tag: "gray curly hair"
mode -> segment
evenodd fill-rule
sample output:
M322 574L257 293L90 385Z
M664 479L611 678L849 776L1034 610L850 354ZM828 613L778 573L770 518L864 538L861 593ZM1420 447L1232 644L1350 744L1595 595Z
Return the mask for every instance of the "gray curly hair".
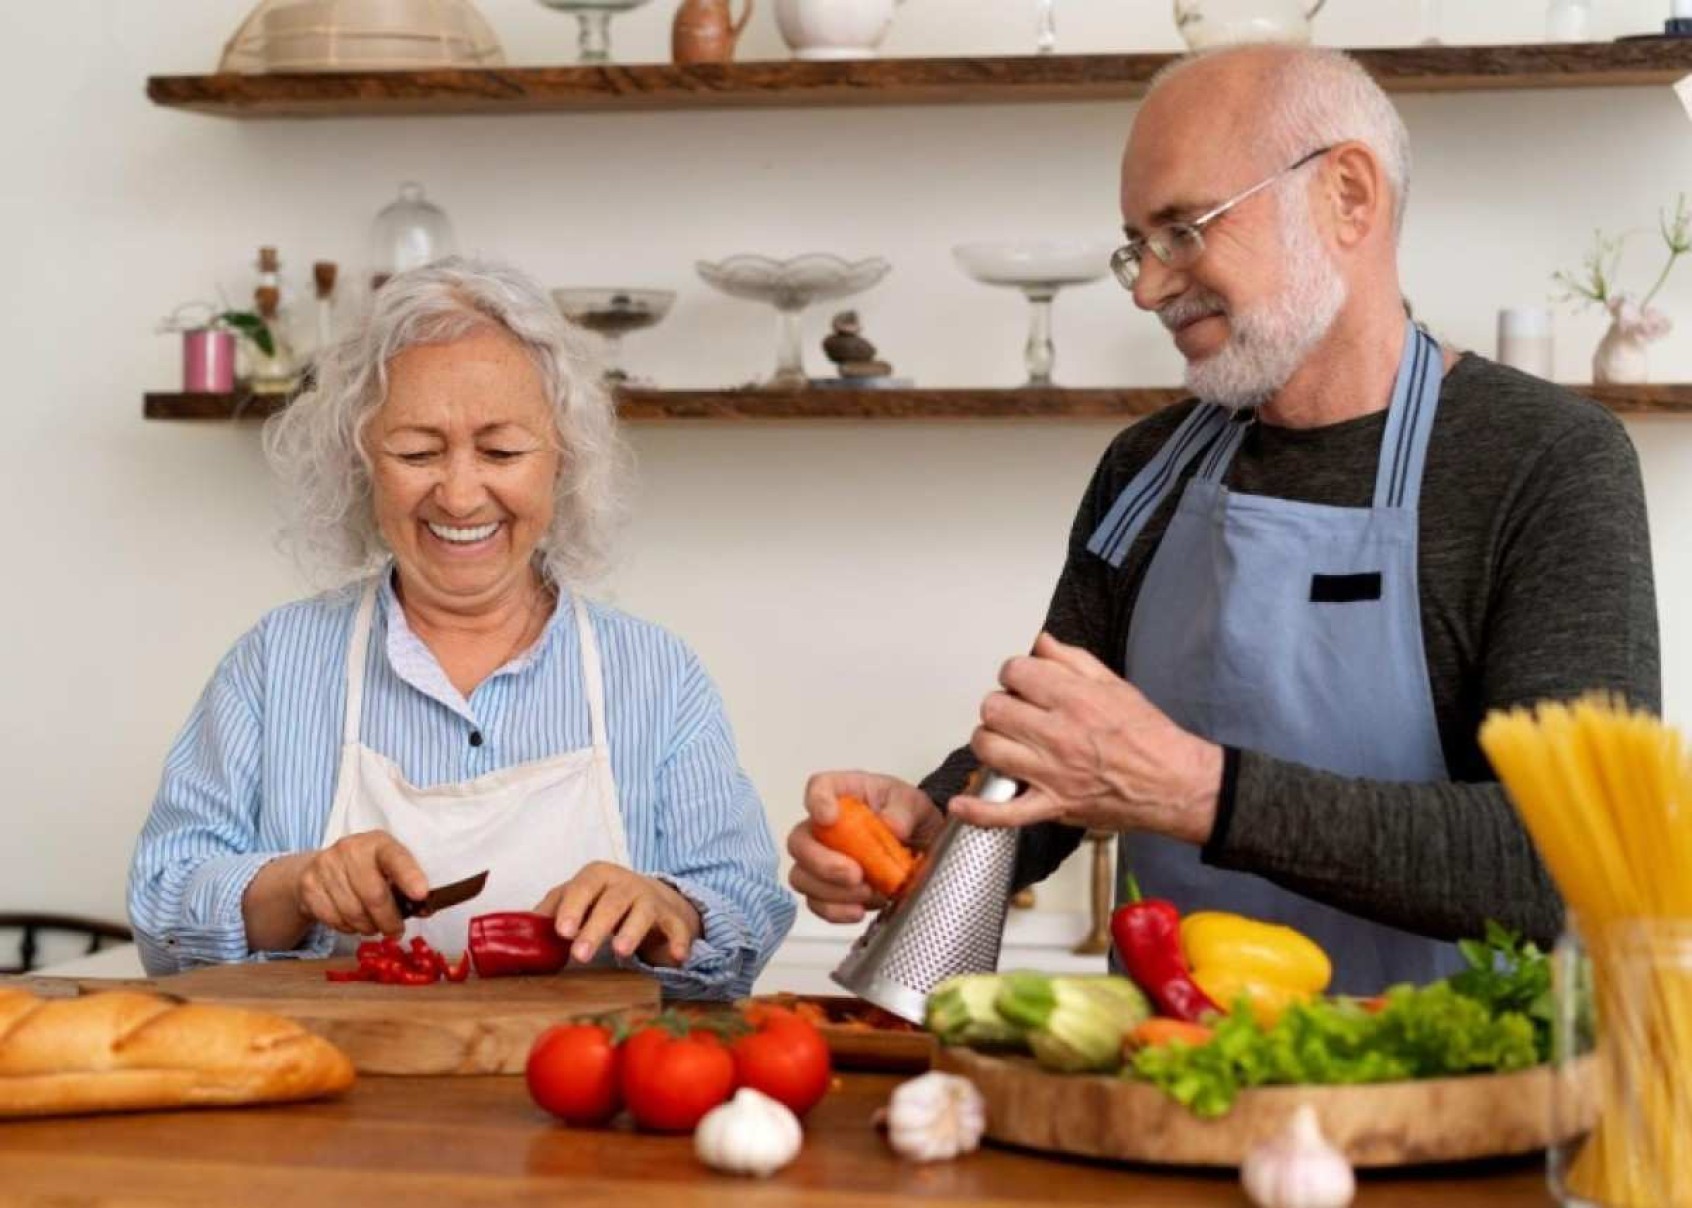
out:
M553 521L537 547L538 569L550 583L562 587L588 583L607 569L614 532L621 518L628 453L619 435L613 399L602 383L599 364L533 279L506 265L454 257L395 276L376 292L362 319L319 361L317 385L268 422L262 436L266 456L284 486L285 523L280 541L312 579L338 585L374 570L390 554L375 520L370 457L363 444L364 429L387 396L390 362L409 347L454 342L479 331L498 330L514 338L533 358L551 402L562 456Z

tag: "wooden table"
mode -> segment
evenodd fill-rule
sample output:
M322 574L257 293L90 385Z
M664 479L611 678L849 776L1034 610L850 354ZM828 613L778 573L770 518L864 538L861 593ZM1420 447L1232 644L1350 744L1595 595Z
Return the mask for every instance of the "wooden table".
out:
M808 1121L806 1149L796 1163L766 1183L714 1175L696 1162L689 1139L556 1127L528 1101L521 1078L365 1078L341 1101L288 1107L0 1123L0 1198L6 1202L220 1204L406 1206L568 1204L578 1208L680 1208L708 1204L753 1208L805 1204L866 1208L923 1199L962 1205L1062 1203L1096 1205L1244 1205L1245 1199L1231 1175L1200 1176L1120 1169L991 1148L954 1163L919 1166L894 1159L869 1121L898 1080L890 1075L848 1074ZM1366 1179L1358 1208L1499 1208L1549 1204L1539 1161L1462 1172L1460 1177Z

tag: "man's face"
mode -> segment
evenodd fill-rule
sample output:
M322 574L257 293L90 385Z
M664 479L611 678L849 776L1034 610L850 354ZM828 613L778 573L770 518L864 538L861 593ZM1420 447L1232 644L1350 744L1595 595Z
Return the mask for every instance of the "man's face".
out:
M1187 362L1187 386L1201 398L1235 407L1260 405L1282 388L1331 326L1346 298L1346 287L1314 223L1307 198L1318 160L1235 206L1203 229L1203 252L1186 268L1170 268L1147 249L1133 297L1139 306L1158 314ZM1224 96L1207 99L1183 78L1158 95L1139 116L1123 162L1122 205L1128 236L1168 237L1168 226L1197 218L1286 165L1261 163L1239 131L1251 129L1243 113Z

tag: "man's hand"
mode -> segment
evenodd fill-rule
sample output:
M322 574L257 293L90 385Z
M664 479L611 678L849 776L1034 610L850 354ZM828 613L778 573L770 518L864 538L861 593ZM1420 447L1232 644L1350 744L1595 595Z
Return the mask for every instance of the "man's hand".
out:
M981 827L1024 826L1049 820L1096 830L1151 832L1201 845L1213 828L1222 775L1223 749L1179 728L1136 689L1085 650L1041 634L1032 655L1009 660L1000 673L1001 690L986 697L970 748L984 764L1027 785L1028 791L1011 803L995 804L960 795L949 803L948 812Z
M918 851L928 847L945 821L932 800L916 787L894 777L862 772L830 772L813 775L806 785L805 802L807 818L790 832L787 848L795 863L789 877L791 886L806 898L809 908L822 918L845 925L863 920L867 911L882 908L886 901L866 884L860 864L824 846L813 834L813 825L831 825L837 817L836 799L841 796L856 796L878 813L899 840Z
M704 924L688 899L667 883L614 864L598 862L588 864L573 879L552 889L535 909L536 913L553 916L558 935L573 942L571 959L583 963L592 961L608 938L615 955L622 960L634 956L654 967L681 967Z

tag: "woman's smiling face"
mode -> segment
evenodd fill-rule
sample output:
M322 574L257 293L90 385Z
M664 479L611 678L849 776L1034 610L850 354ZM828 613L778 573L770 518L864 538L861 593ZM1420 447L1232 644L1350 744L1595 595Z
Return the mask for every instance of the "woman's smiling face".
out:
M412 346L389 362L389 392L367 427L363 441L371 461L376 521L398 564L401 587L407 599L456 612L476 612L528 584L535 549L552 522L561 458L545 384L529 353L509 335L490 328L449 343Z

